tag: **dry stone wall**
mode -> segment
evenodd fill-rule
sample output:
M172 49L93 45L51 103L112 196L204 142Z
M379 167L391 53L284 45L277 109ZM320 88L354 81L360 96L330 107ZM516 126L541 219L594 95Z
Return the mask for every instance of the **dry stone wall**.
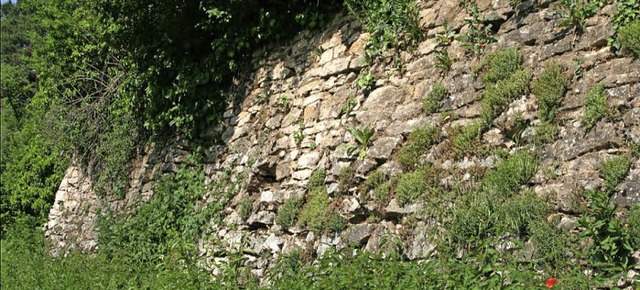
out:
M444 19L459 35L471 29L463 20L469 17L456 1L419 1L420 21L426 38L414 51L399 54L401 69L392 62L384 60L370 67L365 65L362 57L368 36L352 18L340 16L323 32L303 32L287 44L262 50L254 55L253 66L234 83L228 108L224 115L224 124L211 128L201 137L206 140L222 140L221 145L212 145L205 169L208 182L214 182L224 170L247 177L240 191L228 204L222 224L212 226L212 235L199 240L199 246L211 269L226 261L223 253L248 248L255 252L245 259L260 277L279 255L298 248L313 254L321 254L330 248L359 243L367 250L378 251L384 238L397 237L405 244L404 253L408 259L422 259L433 247L428 238L430 219L423 217L421 203L400 206L395 197L380 203L368 197L371 193L358 190L357 184L373 171L378 170L390 176L398 176L403 172L396 155L414 129L426 125L440 128L445 140L431 147L421 160L448 171L441 184L473 182L473 173L493 168L496 157L469 156L453 160L447 153L447 138L455 127L466 124L480 117L480 98L485 89L475 71L482 59L468 56L458 40L446 49L454 61L449 72L442 72L436 65L434 35L442 31ZM565 225L576 227L573 215L584 210L583 191L603 185L597 166L611 156L629 150L629 143L640 143L640 61L617 55L606 43L613 33L609 18L614 11L614 5L607 5L588 21L584 34L578 36L569 29L560 27L560 20L551 18L549 1L527 1L513 9L506 0L478 0L484 18L491 19L497 41L485 47L485 54L505 47L519 46L525 58L524 66L532 70L535 79L547 64L554 62L567 69L573 80L558 111L559 134L556 140L543 146L542 164L530 185L538 195L549 197ZM90 182L77 165L71 167L62 183L45 229L57 250L76 246L88 252L96 247L96 216L106 210L125 211L150 198L153 192L153 180L162 172L176 171L189 150L189 144L173 141L151 147L134 162L130 190L124 199L102 200L92 191ZM309 197L308 181L317 168L326 168L326 184L332 210L346 219L348 226L340 233L316 233L298 225L285 229L276 222L278 208L289 198ZM513 152L523 144L511 134L517 119L532 125L539 124L537 96L529 92L517 99L495 119L493 128L482 135L482 143ZM586 93L597 83L604 85L609 105L615 116L598 122L591 130L586 130L580 119L583 114ZM640 160L635 159L616 201L624 206L640 202ZM345 144L358 144L348 130L349 126L374 128L375 134L363 160L349 154ZM449 93L438 113L430 114L423 112L423 98L436 83L443 83ZM376 82L370 91L357 86L358 76L370 68ZM247 219L241 213L242 204L251 204ZM534 134L529 127L519 137ZM344 171L352 173L346 184Z

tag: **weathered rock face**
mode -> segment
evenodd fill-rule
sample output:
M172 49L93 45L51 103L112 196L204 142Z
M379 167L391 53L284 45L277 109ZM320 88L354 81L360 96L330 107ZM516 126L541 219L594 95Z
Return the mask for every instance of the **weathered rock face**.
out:
M422 220L420 205L399 206L394 198L385 199L384 204L372 204L368 194L355 189L355 184L344 184L340 168L353 168L353 182L361 182L369 172L377 169L391 176L401 174L402 170L394 156L414 128L425 125L441 128L444 137L456 126L469 123L480 115L478 97L485 89L473 72L481 60L465 57L459 42L455 41L447 50L455 62L449 73L441 73L435 66L433 34L442 31L441 23L445 19L454 30L467 29L463 20L467 17L455 1L420 1L420 21L427 36L414 53L402 53L403 71L394 70L392 64L377 64L371 68L377 79L370 93L361 91L354 82L364 66L361 57L368 34L361 33L357 24L349 17L337 17L328 29L317 35L304 31L284 47L260 51L254 55L253 69L239 77L224 117L224 125L213 128L201 137L222 136L222 145L212 145L204 169L209 183L224 170L248 176L245 187L229 202L223 222L211 229L222 242L214 245L204 239L199 244L211 268L224 261L215 253L249 247L261 257L248 259L259 275L280 254L299 248L318 253L355 242L372 251L386 251L390 245L381 245L381 240L389 236L400 237L405 245L405 255L410 259L422 259L434 247L429 240L426 220ZM551 8L546 5L527 11L514 11L506 0L490 1L477 1L484 14L498 24L495 43L488 45L487 52L514 45L520 46L525 56L525 66L534 70L534 79L545 65L552 61L577 71L575 59L580 59L580 78L575 77L558 112L560 130L558 139L543 147L543 161L533 183L535 192L555 200L557 209L567 214L584 211L583 190L601 186L603 182L598 173L598 164L623 150L627 141L640 142L640 62L618 56L606 46L606 38L612 33L607 17L614 9L609 5L589 22L585 34L579 37L558 28L558 21L547 19ZM174 141L153 147L134 161L130 189L124 198L112 200L97 197L81 168L72 165L62 183L45 229L56 250L75 246L89 252L96 247L96 220L100 209L125 212L151 197L154 179L162 172L176 171L188 150L188 146ZM275 221L278 208L288 197L306 197L309 178L316 168L326 168L326 183L332 204L349 224L340 234L318 234L296 226L285 230ZM518 144L505 130L517 117L538 124L536 95L528 94L513 102L496 121L498 126L484 134L482 142L512 150ZM473 182L469 172L495 167L493 159L475 157L452 161L443 153L446 143L435 145L425 158L436 166L454 170L457 174L443 178L441 183ZM589 132L580 123L586 92L597 83L603 84L617 117L602 120ZM376 130L364 161L348 156L342 144L357 144L346 128L352 125L361 129L367 125ZM632 164L631 173L621 186L618 201L622 206L637 203L640 197L640 161ZM422 98L438 82L445 84L450 95L442 103L445 113L427 114L422 110ZM247 199L251 200L251 212L245 221L240 216L240 203ZM404 224L409 214L418 219L416 227Z

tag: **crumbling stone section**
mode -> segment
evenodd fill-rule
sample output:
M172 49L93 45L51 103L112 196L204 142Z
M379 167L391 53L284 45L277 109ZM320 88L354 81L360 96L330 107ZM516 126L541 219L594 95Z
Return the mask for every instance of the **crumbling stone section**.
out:
M221 125L211 127L199 137L211 144L204 167L208 182L213 182L222 171L228 170L234 175L246 175L246 186L229 202L223 222L210 228L211 235L198 241L208 269L216 273L226 253L248 248L255 253L245 257L248 264L260 278L279 256L295 249L321 254L333 247L340 249L355 242L370 251L384 251L390 246L381 244L382 238L399 237L404 244L404 255L409 259L422 259L434 248L429 239L429 218L421 216L424 211L420 204L399 205L395 197L376 204L359 191L357 185L372 171L379 170L390 176L399 176L404 171L395 157L412 130L427 124L441 129L444 138L456 127L467 124L480 117L481 105L479 99L485 88L474 72L481 60L466 56L460 42L455 40L447 50L454 62L449 73L436 68L434 35L442 31L441 21L446 20L451 28L462 33L469 29L463 20L468 17L456 1L419 0L420 19L426 38L413 52L400 54L403 70L395 70L393 63L383 62L371 66L376 81L370 92L357 86L358 76L365 68L362 56L368 35L350 17L340 16L322 33L302 32L286 45L256 52L250 69L238 77L229 93L231 97ZM574 215L585 209L583 190L601 187L603 182L598 173L598 165L609 157L626 151L628 142L640 142L640 61L616 55L605 43L612 31L608 18L614 11L613 5L606 5L587 25L585 33L580 37L558 28L559 21L547 19L552 8L547 5L531 8L528 0L517 12L504 0L478 0L478 6L495 25L497 42L485 47L486 53L514 45L520 46L525 58L524 66L532 70L535 79L546 64L555 62L576 74L557 113L559 132L557 140L541 147L543 153L540 168L531 185L538 195L549 197L563 216L562 227L576 228ZM151 198L154 178L162 172L176 171L188 151L189 145L172 142L148 150L134 161L130 190L123 199L104 200L96 196L81 169L76 164L70 168L60 187L45 230L56 250L74 246L88 252L96 248L95 221L101 210L126 211ZM348 224L341 233L315 233L297 225L285 229L275 221L278 209L289 197L307 197L309 179L316 168L326 168L325 184L334 211L344 217ZM522 145L511 135L516 120L538 126L537 97L531 93L520 97L495 119L493 128L482 135L482 142L511 151ZM445 154L447 143L443 141L429 149L425 157L433 166L455 172L443 178L441 184L473 182L470 172L491 169L496 163L493 157L466 157L458 161ZM617 117L602 120L588 131L580 121L586 94L597 83L604 84L610 107ZM635 161L627 178L621 185L617 202L623 206L639 203L640 193L640 161ZM363 161L348 154L343 144L356 144L348 126L375 128L375 134ZM440 112L429 115L422 110L422 98L438 82L443 83L449 93ZM340 175L343 168L352 169L354 183L343 184ZM247 199L252 207L247 219L243 219L239 211ZM527 128L521 136L533 133Z

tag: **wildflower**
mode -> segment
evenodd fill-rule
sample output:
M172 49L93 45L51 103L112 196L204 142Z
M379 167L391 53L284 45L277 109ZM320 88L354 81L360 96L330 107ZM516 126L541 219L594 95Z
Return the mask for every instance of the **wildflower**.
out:
M553 288L557 282L557 278L555 278L551 277L553 278L549 278L546 280L546 284L545 284L547 288Z

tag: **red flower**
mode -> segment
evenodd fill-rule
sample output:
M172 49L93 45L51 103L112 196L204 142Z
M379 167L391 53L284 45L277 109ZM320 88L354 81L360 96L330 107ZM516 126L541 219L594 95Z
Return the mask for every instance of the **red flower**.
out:
M546 284L545 284L547 288L553 288L557 282L557 278L549 278L546 280Z

